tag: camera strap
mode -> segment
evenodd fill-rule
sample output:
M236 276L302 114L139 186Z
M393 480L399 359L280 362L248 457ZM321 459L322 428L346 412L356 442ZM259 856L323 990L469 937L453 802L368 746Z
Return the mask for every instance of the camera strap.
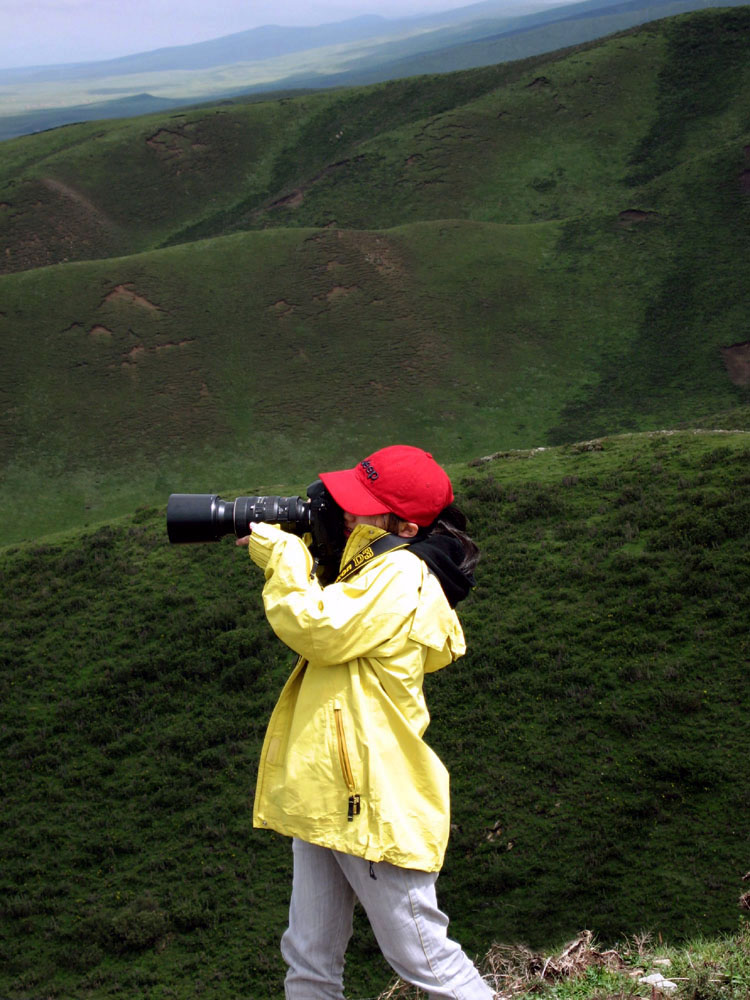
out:
M335 581L337 583L347 579L354 575L375 558L386 552L408 547L410 542L403 539L398 536L389 533L381 536L355 554L341 570Z

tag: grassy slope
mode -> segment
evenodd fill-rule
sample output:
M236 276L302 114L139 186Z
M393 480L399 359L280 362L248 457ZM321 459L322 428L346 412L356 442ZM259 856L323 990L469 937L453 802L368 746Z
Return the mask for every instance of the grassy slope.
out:
M249 213L274 203L298 183L309 183L333 163L350 158L358 144L379 137L387 150L392 131L472 101L535 67L536 61L523 64L387 84L312 96L199 109L170 116L154 115L129 121L82 124L4 143L0 168L0 194L7 251L1 267L10 271L73 259L87 259L113 253L125 255L189 237L222 235ZM43 187L46 180L65 186L93 207L87 216L76 210L75 196ZM107 248L93 246L90 236L98 224L111 242ZM373 198L371 227L381 228L382 199ZM433 198L443 207L436 217L450 216L451 199L435 192ZM339 208L348 213L349 194ZM306 224L297 217L292 225Z
M440 888L455 933L470 951L483 954L493 941L552 945L587 925L607 942L648 928L672 941L734 930L750 831L750 752L745 715L748 695L747 589L750 584L750 434L686 432L609 438L592 445L503 454L475 467L450 467L484 555L475 592L462 610L470 653L453 667L429 679L430 741L451 769L454 831ZM289 847L280 837L249 831L249 804L265 721L289 667L289 655L270 637L259 606L260 575L231 544L169 548L161 509L146 508L114 524L56 541L5 550L0 561L0 684L4 806L0 820L0 991L11 1000L39 997L279 997L282 970L276 944L284 925L289 873ZM359 923L348 968L350 996L374 996L389 978L365 927Z
M749 135L744 102L750 13L744 9L660 23L568 54L467 73L270 103L79 127L3 145L9 267L76 257L122 256L33 269L0 278L3 496L33 495L51 528L98 521L176 489L211 489L220 481L258 492L398 436L431 445L449 461L496 448L573 440L604 432L699 422L747 403L747 389L729 382L719 349L744 338L749 265L744 246L749 201L740 182ZM40 530L31 504L3 524L0 541L33 537ZM651 213L639 224L619 216L629 208ZM204 242L152 248L202 235Z
M588 391L634 303L616 284L631 263L614 242L607 262L615 291L578 284L582 307L556 312L538 302L568 301L571 277L563 259L549 265L559 233L555 226L509 227L476 223L431 223L382 233L287 230L243 235L130 258L25 273L5 279L8 362L2 378L15 405L5 410L6 492L35 497L2 526L5 540L33 537L39 530L37 508L44 505L48 531L83 518L95 522L177 489L203 491L222 483L252 492L268 491L295 471L352 461L384 439L404 438L429 445L447 459L489 451L500 441L522 446L544 440L574 391ZM699 376L716 379L664 407L646 400L624 412L650 427L730 407L736 395L716 361L722 333L719 329ZM252 281L236 286L236 261L244 260ZM49 335L39 334L53 300L57 317ZM85 280L68 283L68 271L85 271ZM28 345L33 342L36 367L28 371ZM637 312L630 320L631 338L637 338Z

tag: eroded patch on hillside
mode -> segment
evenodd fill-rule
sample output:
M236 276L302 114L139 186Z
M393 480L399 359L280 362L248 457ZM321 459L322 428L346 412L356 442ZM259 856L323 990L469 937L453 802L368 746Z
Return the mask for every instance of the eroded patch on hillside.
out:
M379 274L385 277L395 277L403 272L403 264L397 257L389 243L384 239L376 238L374 244L364 250L364 260L373 266Z
M382 235L364 232L337 229L331 232L322 230L307 242L320 245L326 258L323 270L327 276L335 272L337 280L329 285L326 291L315 296L316 300L325 299L329 302L355 291L364 291L366 296L370 294L369 286L376 278L389 279L398 279L405 273L404 262L392 242ZM344 276L352 277L351 283L344 284ZM389 280L388 288L393 291ZM325 278L327 285L331 279Z
M123 356L122 366L126 370L133 368L136 364L141 356L145 354L146 348L141 344L135 346Z
M731 382L738 386L750 386L750 340L721 348L722 358Z
M193 342L192 338L179 341L173 341L146 347L141 343L135 345L128 351L122 354L121 365L122 370L131 374L135 374L139 363L149 357L176 350L183 349Z
M653 222L657 221L660 217L658 212L632 208L620 212L618 218L619 223L624 226L629 228L634 225Z
M304 188L298 188L289 194L271 203L270 208L298 208L304 201Z
M268 307L270 311L274 312L281 318L282 318L292 315L295 311L296 307L284 299L280 299Z
M253 403L256 418L278 417L280 400L289 419L317 414L319 419L337 419L340 414L381 413L409 398L414 398L438 385L451 363L452 347L439 322L427 316L416 295L411 263L400 240L382 232L322 228L304 238L297 251L294 289L290 293L285 275L280 275L278 287L266 299L265 313L271 325L260 336L270 338L278 362L266 378L264 394ZM377 322L371 319L377 306Z
M162 344L158 344L153 347L153 351L157 353L157 354L164 351L172 350L176 348L181 349L187 346L193 342L193 338L188 338L180 341L173 341Z
M209 148L206 144L196 141L192 135L198 124L194 122L175 126L171 128L162 128L150 136L146 138L146 145L156 152L160 159L165 160L181 159L188 153L205 151Z
M132 283L118 285L104 297L102 304L112 302L124 302L138 306L153 312L163 312L162 308L136 292Z
M90 336L96 339L104 339L109 340L114 336L113 331L101 324L95 324L89 331L89 336Z
M341 285L337 285L325 294L325 298L328 302L332 302L342 298L348 297L351 294L359 290L358 285L345 286Z
M307 192L315 185L332 174L339 173L344 169L365 159L364 154L354 157L340 160L328 165L304 184L296 188L289 193L275 200L266 206L268 210L284 208L296 209L303 204ZM257 218L266 209L258 209L253 215Z

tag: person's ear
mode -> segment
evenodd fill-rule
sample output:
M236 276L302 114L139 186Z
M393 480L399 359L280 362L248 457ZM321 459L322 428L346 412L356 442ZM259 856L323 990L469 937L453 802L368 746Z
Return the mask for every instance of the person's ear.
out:
M398 536L404 538L412 538L416 536L419 530L419 526L415 523L402 521L399 526Z

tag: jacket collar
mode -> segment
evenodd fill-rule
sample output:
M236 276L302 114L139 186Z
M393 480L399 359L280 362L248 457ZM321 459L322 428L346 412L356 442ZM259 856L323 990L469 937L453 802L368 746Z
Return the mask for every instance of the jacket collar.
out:
M375 526L364 524L356 524L346 542L340 564L341 569L362 549L387 533L384 529L379 528Z
M463 551L456 540L446 535L433 534L421 539L403 540L413 554L422 559L438 579L449 604L453 608L468 595L475 583L473 576L465 574L460 568ZM371 525L357 524L346 542L340 565L341 570L364 548L388 533L384 530Z

